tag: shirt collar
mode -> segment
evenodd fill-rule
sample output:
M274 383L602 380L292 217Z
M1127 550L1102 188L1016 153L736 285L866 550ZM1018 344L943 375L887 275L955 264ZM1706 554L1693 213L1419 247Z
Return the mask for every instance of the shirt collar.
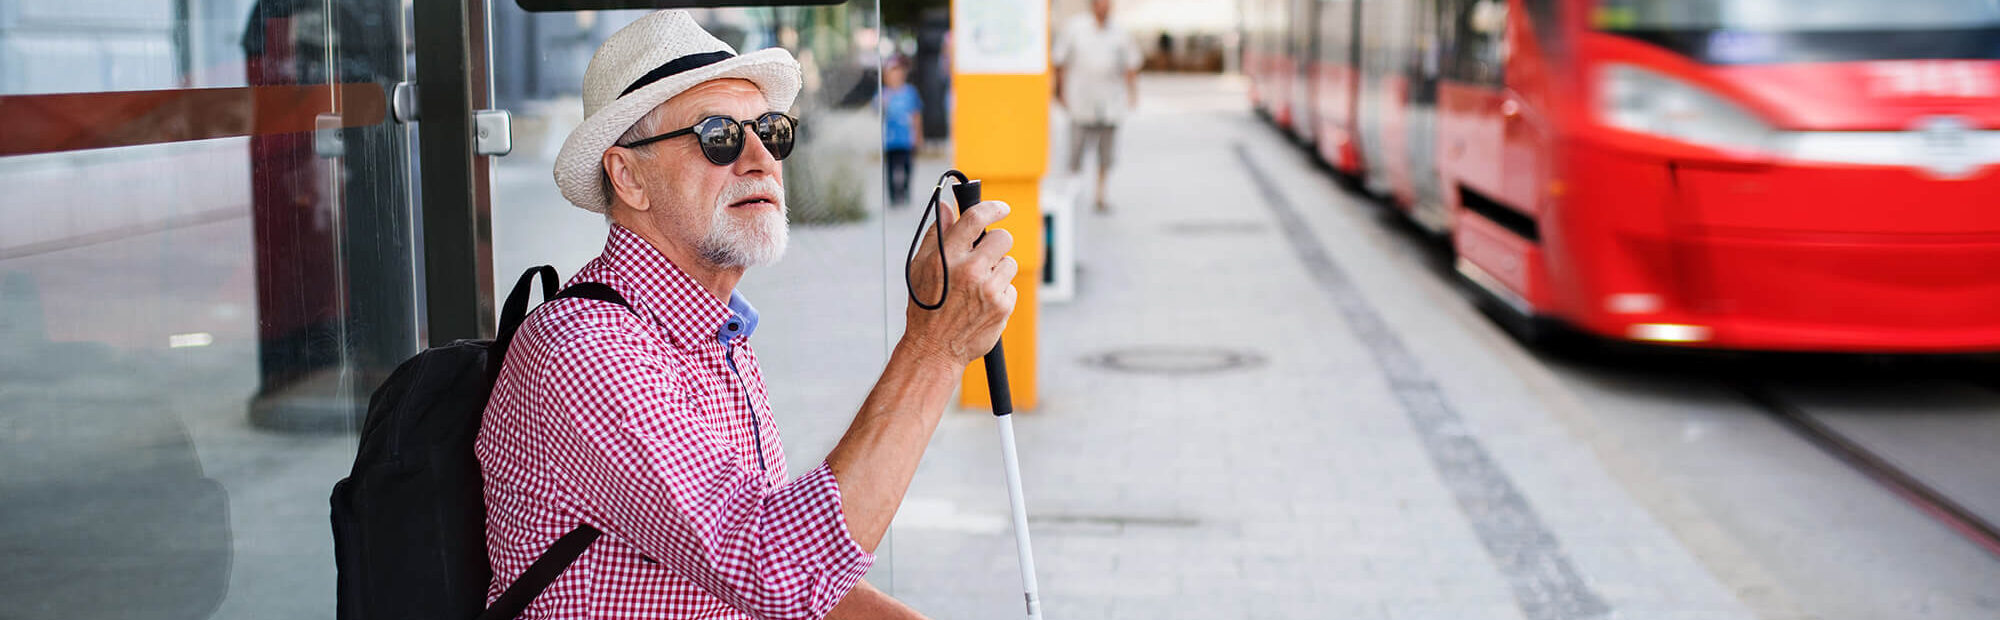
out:
M717 337L719 342L726 344L733 338L739 337L748 338L753 334L758 323L758 312L750 302L737 291L733 291L727 306L732 316L717 329Z
M714 338L725 344L735 337L749 337L756 327L758 312L740 293L732 292L727 304L718 300L690 276L638 235L623 227L613 224L603 256L605 263L619 275L624 285L622 290L642 314L654 320L676 341L691 344L702 338Z

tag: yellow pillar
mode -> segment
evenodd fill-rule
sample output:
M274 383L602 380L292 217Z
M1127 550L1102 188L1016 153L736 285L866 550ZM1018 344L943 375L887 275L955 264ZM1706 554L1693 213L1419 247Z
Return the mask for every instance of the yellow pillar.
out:
M1043 221L1039 203L1040 184L1048 152L1050 85L1045 58L1029 73L966 72L968 45L955 45L954 53L959 56L953 79L954 101L952 124L957 169L982 182L982 199L1007 201L1012 211L995 226L1009 231L1016 241L1011 254L1021 266L1014 283L1020 296L1002 339L1015 409L1030 410L1037 406L1038 289L1045 255ZM1039 4L1039 24L1030 44L1046 50L1046 0L954 0L954 29L968 28L967 5L977 5L972 12L978 14L1018 2ZM961 391L961 406L968 408L991 408L983 359L968 366ZM1015 62L1014 71L1027 69Z

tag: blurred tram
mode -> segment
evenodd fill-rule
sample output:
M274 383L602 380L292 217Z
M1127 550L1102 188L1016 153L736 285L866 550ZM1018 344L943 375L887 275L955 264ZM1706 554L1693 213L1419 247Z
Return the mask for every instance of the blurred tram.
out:
M1449 238L1458 274L1484 293L1492 310L1524 337L1555 321L1606 338L1728 349L1914 353L2000 350L2000 0L1246 0L1244 61L1255 107L1354 185L1391 201L1421 226Z
M1290 89L1301 73L1303 54L1290 49L1294 44L1292 11L1298 7L1312 7L1315 3L1299 0L1245 0L1243 15L1245 34L1241 65L1245 74L1250 77L1252 99L1256 110L1281 128L1291 131L1293 109ZM1311 32L1300 27L1301 32Z

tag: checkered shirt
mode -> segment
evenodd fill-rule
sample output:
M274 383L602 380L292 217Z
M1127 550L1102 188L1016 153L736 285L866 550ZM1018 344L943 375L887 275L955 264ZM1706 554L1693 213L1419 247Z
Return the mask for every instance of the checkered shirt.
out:
M475 450L484 475L488 551L494 575L488 594L489 604L558 538L583 522L605 532L521 617L529 619L700 618L821 618L850 591L875 560L847 532L836 482L826 464L788 482L784 455L755 356L748 344L757 313L737 295L724 305L634 233L613 225L605 251L571 280L605 283L631 302L632 310L593 300L565 299L543 304L518 330L483 420Z

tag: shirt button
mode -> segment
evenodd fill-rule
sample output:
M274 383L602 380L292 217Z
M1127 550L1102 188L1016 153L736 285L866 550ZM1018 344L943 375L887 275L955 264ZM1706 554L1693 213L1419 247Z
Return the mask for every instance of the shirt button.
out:
M733 332L740 329L740 325L736 322L732 322L728 324L728 330Z

